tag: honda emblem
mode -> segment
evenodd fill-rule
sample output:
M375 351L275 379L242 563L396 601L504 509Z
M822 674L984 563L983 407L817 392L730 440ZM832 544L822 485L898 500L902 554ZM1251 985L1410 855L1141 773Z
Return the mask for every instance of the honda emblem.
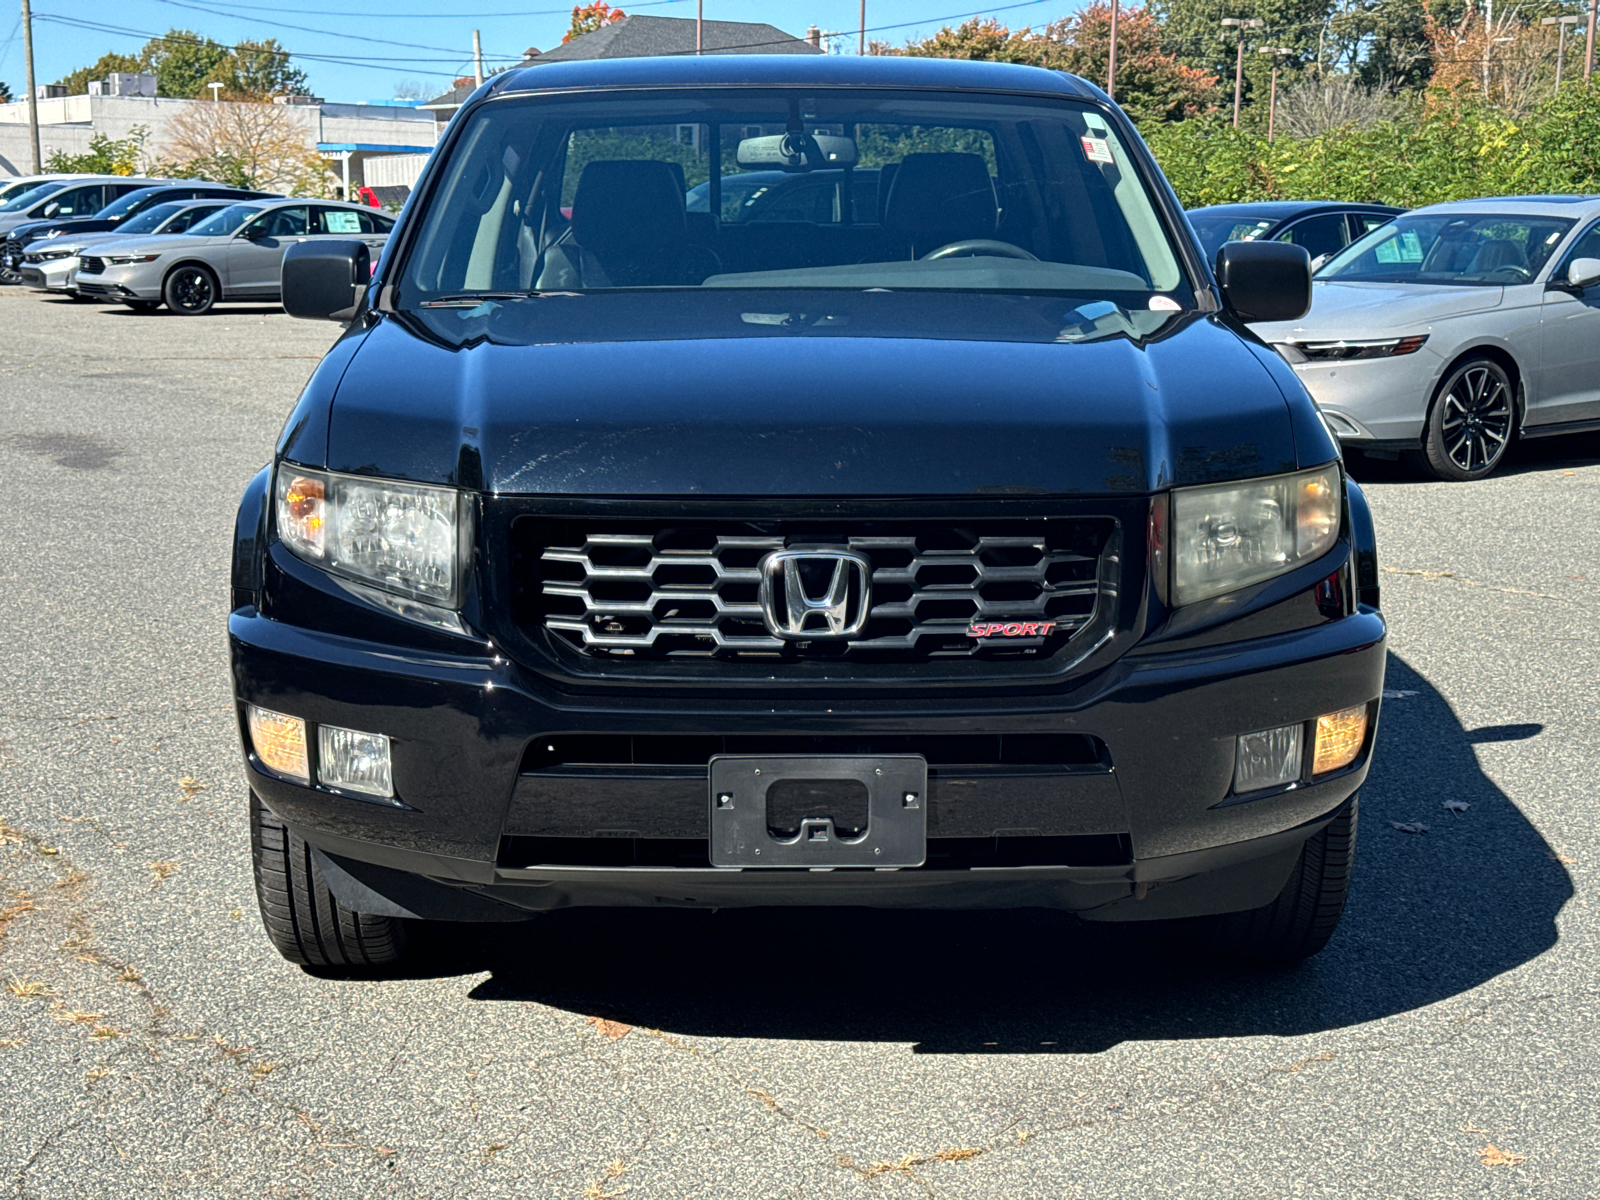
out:
M852 637L860 632L868 620L871 565L866 558L848 550L825 548L799 548L768 553L760 562L759 602L766 625L770 633L785 640Z

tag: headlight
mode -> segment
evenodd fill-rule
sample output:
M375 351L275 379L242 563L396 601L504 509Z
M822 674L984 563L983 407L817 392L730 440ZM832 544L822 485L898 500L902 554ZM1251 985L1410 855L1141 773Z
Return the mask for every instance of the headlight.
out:
M286 463L279 466L276 481L277 528L280 539L296 555L323 568L362 580L394 593L450 608L459 605L464 509L455 490L303 470Z
M1340 477L1337 463L1316 470L1266 479L1173 490L1171 543L1173 604L1187 604L1268 579L1325 553L1333 544L1340 527Z
M77 249L71 248L40 252L38 256L38 261L50 261L68 258L74 256L78 253Z
M125 265L151 262L157 260L160 256L159 252L141 255L112 256L106 259L109 264L116 265Z
M1297 361L1342 361L1393 357L1407 355L1420 350L1427 340L1427 335L1413 335L1398 338L1366 340L1347 340L1292 343L1284 343L1302 357Z

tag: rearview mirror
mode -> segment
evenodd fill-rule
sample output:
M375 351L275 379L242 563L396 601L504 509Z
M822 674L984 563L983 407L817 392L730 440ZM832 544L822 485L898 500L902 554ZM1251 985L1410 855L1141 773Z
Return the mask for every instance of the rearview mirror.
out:
M848 137L790 132L784 134L742 139L738 145L736 159L739 167L749 169L775 169L801 171L819 168L853 166L857 160L856 143Z
M1311 266L1309 254L1303 247L1288 242L1226 242L1217 252L1215 272L1223 305L1242 321L1249 323L1299 319L1311 307Z
M1600 259L1590 258L1577 258L1569 264L1567 276L1567 286L1576 289L1586 289L1600 281Z
M280 281L282 304L288 314L297 318L348 321L353 319L366 291L372 273L370 249L361 241L318 239L290 245L282 260Z

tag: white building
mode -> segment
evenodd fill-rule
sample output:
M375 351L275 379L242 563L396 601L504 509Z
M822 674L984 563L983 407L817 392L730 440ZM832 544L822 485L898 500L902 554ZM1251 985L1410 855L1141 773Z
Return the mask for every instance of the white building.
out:
M364 184L366 163L392 155L426 154L433 147L439 127L432 113L388 105L305 103L285 104L285 112L304 128L308 151L314 149L339 163L348 186ZM147 151L153 156L163 155L169 124L191 106L218 101L157 98L153 96L97 94L41 99L37 101L42 157L47 160L52 153L80 154L88 151L90 140L99 134L113 140L125 139L137 125L148 129ZM26 100L0 105L0 179L28 173L32 164Z

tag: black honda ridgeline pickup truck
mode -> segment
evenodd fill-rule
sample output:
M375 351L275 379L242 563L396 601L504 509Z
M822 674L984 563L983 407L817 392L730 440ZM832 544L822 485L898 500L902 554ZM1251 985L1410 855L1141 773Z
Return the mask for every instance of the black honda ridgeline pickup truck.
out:
M1225 955L1286 962L1319 951L1340 919L1381 694L1385 652L1370 515L1314 405L1290 369L1242 323L1300 316L1311 294L1305 251L1287 244L1230 244L1208 265L1172 192L1126 117L1093 85L1045 69L916 58L710 57L540 65L487 81L452 121L376 266L358 241L293 247L283 265L289 312L349 324L313 375L237 516L229 632L261 911L271 940L292 962L369 968L404 956L415 922L516 920L566 906L1057 907L1100 922L1184 918L1195 941ZM749 216L745 172L807 174L809 185Z

